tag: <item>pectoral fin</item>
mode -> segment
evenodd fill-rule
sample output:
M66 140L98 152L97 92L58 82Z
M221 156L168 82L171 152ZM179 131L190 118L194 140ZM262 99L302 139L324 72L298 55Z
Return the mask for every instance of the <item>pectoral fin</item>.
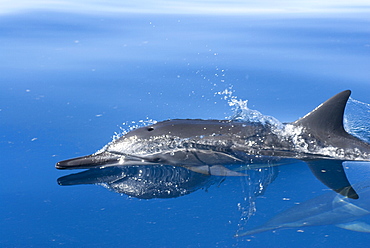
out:
M310 169L317 179L318 179L325 185L336 192L342 195L352 199L358 199L359 197L355 190L353 188L348 180L342 165L343 161L339 160L332 160L326 159L328 160L315 160L305 161L308 165Z
M186 168L192 171L207 175L220 176L247 176L247 174L234 171L226 168L226 167L219 165L207 166L209 165L204 165L200 166L187 166Z
M370 225L364 222L357 221L353 221L355 222L351 222L342 224L335 225L338 227L348 230L359 232L363 232L370 233Z

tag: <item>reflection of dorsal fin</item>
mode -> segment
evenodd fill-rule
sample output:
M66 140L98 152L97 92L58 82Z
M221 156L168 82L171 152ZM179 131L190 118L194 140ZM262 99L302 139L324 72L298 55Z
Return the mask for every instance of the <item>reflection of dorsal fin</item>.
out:
M298 126L302 126L308 129L312 132L319 134L323 134L334 133L339 134L346 133L343 126L343 120L344 110L349 97L351 93L349 89L334 96L323 103L305 116L292 123L293 124Z
M353 199L358 199L359 197L355 190L352 187L347 178L344 170L342 165L342 161L338 160L331 160L319 160L305 161L308 165L314 175L318 179L324 184L336 192L346 197Z

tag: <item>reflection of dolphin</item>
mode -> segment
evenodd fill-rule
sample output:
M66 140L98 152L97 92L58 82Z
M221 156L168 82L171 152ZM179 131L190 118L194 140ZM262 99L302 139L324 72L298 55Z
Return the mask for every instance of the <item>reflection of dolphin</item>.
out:
M297 228L309 226L330 225L334 225L346 229L361 232L370 232L370 225L363 222L357 221L360 217L370 214L370 180L365 183L362 183L360 187L355 187L360 197L359 199L355 200L344 197L334 192L330 192L294 206L278 214L261 226L251 230L236 235L237 237L257 234L258 233L272 230L288 228Z
M194 172L181 167L155 165L151 166L126 166L99 168L95 168L75 174L65 176L58 179L58 185L65 185L92 184L100 184L113 191L118 193L122 193L130 196L142 199L161 198L172 198L185 195L212 184L214 179L210 176Z
M134 197L142 199L163 198L173 198L189 194L201 188L206 188L212 184L219 183L224 179L221 177L215 177L194 172L182 167L165 165L156 165L148 166L138 165L136 166L115 166L103 168L93 168L82 172L61 177L58 180L58 184L63 186L85 184L99 184L117 193L125 194ZM278 171L276 167L267 167L262 169L250 171L249 174L253 176L253 180L250 184L250 190L254 196L261 195L267 186L274 180L277 175Z
M287 124L282 128L269 124L222 120L172 120L160 122L154 125L136 129L113 141L100 151L92 155L58 162L55 168L64 169L102 167L122 165L143 165L164 164L184 167L204 174L234 176L242 175L242 173L229 170L222 166L229 164L247 164L249 168L261 167L261 163L270 163L282 158L289 159L299 159L307 162L316 177L329 187L337 192L345 192L346 196L353 198L358 197L351 187L343 170L342 161L349 160L370 161L370 145L347 133L343 126L343 113L351 91L344 91L331 98L304 117L292 123Z

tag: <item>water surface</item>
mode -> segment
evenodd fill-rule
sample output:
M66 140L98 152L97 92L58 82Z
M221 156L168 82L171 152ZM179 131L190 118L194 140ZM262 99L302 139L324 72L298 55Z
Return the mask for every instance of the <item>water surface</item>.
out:
M248 106L283 122L293 121L303 116L329 97L345 89L351 89L353 98L368 104L370 92L370 18L368 5L360 2L351 6L331 5L319 10L302 6L297 9L273 5L272 11L223 11L206 12L200 8L192 14L188 11L144 11L135 5L124 11L111 11L116 4L99 12L97 5L82 4L79 8L55 5L4 12L0 17L1 80L0 87L0 101L1 207L0 243L2 247L108 247L113 246L136 247L274 247L311 247L363 247L370 242L369 234L345 230L332 226L307 227L261 233L252 237L233 238L234 234L241 228L247 229L260 224L283 210L328 191L311 173L306 165L301 163L276 167L278 171L252 172L249 178L216 178L193 192L177 198L143 200L118 194L103 187L91 185L58 186L57 179L70 173L54 169L55 163L61 160L93 153L110 141L115 133L146 120L162 120L173 118L225 119L233 113L224 94L216 94L228 88L237 99L248 100ZM369 163L347 163L348 178L354 183L365 180ZM368 110L364 104L349 110L347 117L364 117L364 121L355 124L366 128ZM256 185L264 178L277 172L276 179L267 186L261 195L256 196Z

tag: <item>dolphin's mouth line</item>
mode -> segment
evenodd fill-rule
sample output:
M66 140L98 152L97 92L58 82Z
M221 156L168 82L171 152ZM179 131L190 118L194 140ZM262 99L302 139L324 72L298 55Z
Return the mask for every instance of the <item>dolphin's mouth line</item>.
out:
M131 157L140 158L139 156L131 155L126 153L114 151L104 151L107 153L114 154L112 155L117 155L125 157Z
M160 162L159 160L161 159L150 159L139 156L126 153L115 151L105 151L105 152L113 155L117 155L123 158L123 161L138 161L150 163L158 163Z

